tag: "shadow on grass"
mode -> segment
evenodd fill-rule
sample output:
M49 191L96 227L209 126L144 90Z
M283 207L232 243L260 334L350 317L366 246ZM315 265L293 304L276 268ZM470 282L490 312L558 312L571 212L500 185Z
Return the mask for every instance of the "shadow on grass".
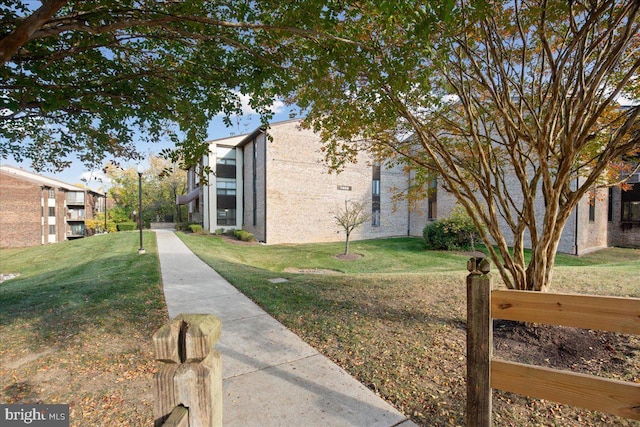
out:
M0 327L11 328L13 324L29 325L30 332L14 332L29 346L61 344L67 339L91 328L99 328L106 333L118 332L126 325L139 323L147 312L160 310L164 307L160 283L159 272L154 273L153 260L139 260L136 255L105 257L98 261L109 268L96 266L96 260L77 264L71 269L64 268L56 269L28 277L20 277L0 284ZM142 278L140 272L146 272ZM113 266L118 266L115 273Z

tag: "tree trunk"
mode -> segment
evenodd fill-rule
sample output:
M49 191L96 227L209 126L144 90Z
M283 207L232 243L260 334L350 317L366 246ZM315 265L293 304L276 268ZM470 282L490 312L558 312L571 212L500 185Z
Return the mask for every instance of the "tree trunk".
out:
M51 0L47 1L43 1L41 7L35 11L32 15L23 20L13 31L0 39L0 63L3 65L13 57L23 45L29 41L32 35L57 13L60 8L66 4L69 0Z
M348 255L349 251L349 239L350 235L348 232L346 236L345 246L345 250L344 255Z

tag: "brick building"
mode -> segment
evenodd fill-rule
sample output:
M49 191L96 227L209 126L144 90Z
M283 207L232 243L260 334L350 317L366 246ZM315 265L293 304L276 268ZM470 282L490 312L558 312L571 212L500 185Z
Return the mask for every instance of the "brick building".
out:
M179 197L179 203L189 205L189 221L202 223L206 230L214 232L218 229L242 229L253 233L258 240L270 244L324 242L340 241L344 239L344 230L335 222L336 211L343 209L346 201L366 202L370 220L355 230L351 236L353 240L406 235L421 235L426 219L422 213L409 210L407 201L392 201L391 197L396 191L406 189L409 183L401 168L387 169L362 153L357 164L349 164L342 173L330 173L322 157L320 137L311 131L299 128L299 119L272 124L267 132L261 128L250 134L210 141L210 154L203 159L202 165L211 167L212 172L208 177L208 186L199 186L194 170L189 171L189 194Z
M33 246L84 237L87 233L84 221L93 218L95 212L104 212L105 194L78 187L53 179L8 166L0 166L0 248Z
M367 203L371 219L352 233L352 240L397 236L421 236L424 226L430 221L448 216L456 203L456 199L439 185L429 199L412 205L406 200L393 200L393 195L409 188L410 178L399 168L388 168L375 162L362 152L357 163L348 165L342 173L330 173L325 163L320 138L310 130L301 129L299 119L271 124L268 130L260 128L250 134L215 140L209 143L210 153L202 159L201 166L208 166L212 172L207 178L208 185L200 186L197 171L189 170L189 194L178 197L178 204L188 204L189 221L200 223L209 233L221 229L242 229L252 232L258 240L269 244L343 241L345 232L336 224L334 213L344 205L345 200L363 201ZM616 221L622 214L619 189L613 189L613 199L606 190L600 189L592 197L593 203L586 197L574 211L564 230L559 247L560 252L578 255L609 246L640 246L640 222L637 218L619 225ZM640 196L633 202L623 193L628 212L640 211ZM519 185L514 179L511 197L518 198ZM539 199L540 212L544 212L544 203ZM636 192L640 191L640 184L635 184Z

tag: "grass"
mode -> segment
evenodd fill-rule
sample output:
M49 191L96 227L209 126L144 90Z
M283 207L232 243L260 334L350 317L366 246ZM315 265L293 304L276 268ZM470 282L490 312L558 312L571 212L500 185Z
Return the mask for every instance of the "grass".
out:
M238 288L308 342L418 423L427 426L464 425L465 398L466 308L465 280L467 254L426 251L421 239L405 238L352 242L351 251L364 256L354 261L341 261L334 257L343 250L342 243L286 246L239 245L216 236L178 234L190 248ZM558 256L552 291L640 297L640 251L613 248L580 257ZM496 391L494 398L494 426L522 425L575 426L634 425L632 421ZM623 348L612 357L627 357L627 361L614 376L640 382L640 350L636 339L631 350ZM267 280L276 277L288 278L286 283L272 284ZM600 360L578 360L577 363L602 364Z
M467 254L425 251L421 239L405 238L352 242L351 250L364 256L354 261L340 261L333 256L343 251L342 243L287 246L268 246L231 243L217 236L178 234L197 253L232 283L306 340L421 425L464 425L465 379L465 279ZM155 372L150 336L166 321L154 233L145 233L146 255L138 255L138 233L124 232L26 249L0 250L0 273L20 273L18 277L0 284L0 401L4 403L70 403L72 425L144 426L152 423L151 375ZM559 256L553 291L639 296L640 251L612 249L579 258ZM627 420L498 392L494 398L495 426L526 425L588 426L593 425L633 425ZM634 362L619 366L618 377L640 382L640 359L637 346L627 357ZM287 277L286 283L271 284L268 278Z
M151 377L155 368L150 337L166 319L154 233L145 233L145 255L137 254L139 233L122 232L25 249L5 249L0 251L0 273L16 273L18 277L0 284L0 400L4 403L70 403L72 425L108 425L112 426L149 425L153 423L152 410Z

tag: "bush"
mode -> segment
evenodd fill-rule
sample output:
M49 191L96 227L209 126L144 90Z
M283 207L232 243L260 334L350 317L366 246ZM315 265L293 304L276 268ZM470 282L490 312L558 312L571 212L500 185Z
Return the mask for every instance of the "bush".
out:
M239 240L247 242L256 240L253 234L249 232L242 230L235 230L234 232L234 236Z
M470 216L466 212L462 206L456 205L449 217L429 224L423 229L423 235L427 248L439 250L456 250L470 248L475 251L475 242L479 239L480 233L473 223Z
M136 229L137 228L137 224L133 222L125 222L121 223L118 223L117 226L117 230L120 231L131 231Z
M457 249L457 234L451 233L447 228L444 220L438 220L426 226L423 231L423 238L428 249L437 250L452 250Z
M188 227L191 232L201 234L203 230L203 229L202 225L196 224L192 224L188 226Z

